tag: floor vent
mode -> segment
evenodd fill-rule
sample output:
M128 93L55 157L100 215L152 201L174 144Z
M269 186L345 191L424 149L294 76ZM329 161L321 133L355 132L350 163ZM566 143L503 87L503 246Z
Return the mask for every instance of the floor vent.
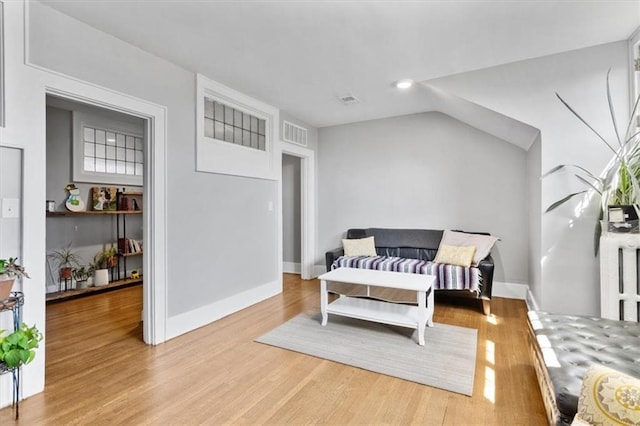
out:
M296 125L283 119L283 140L292 143L303 146L307 147L307 129Z

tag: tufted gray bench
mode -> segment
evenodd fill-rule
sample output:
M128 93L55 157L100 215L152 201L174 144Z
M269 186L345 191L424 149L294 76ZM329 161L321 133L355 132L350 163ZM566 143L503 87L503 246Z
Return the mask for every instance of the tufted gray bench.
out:
M590 317L553 314L531 310L528 315L529 331L529 341L538 380L550 424L570 425L577 410L582 380L588 368L593 364L605 365L635 377L640 377L640 323L619 321Z

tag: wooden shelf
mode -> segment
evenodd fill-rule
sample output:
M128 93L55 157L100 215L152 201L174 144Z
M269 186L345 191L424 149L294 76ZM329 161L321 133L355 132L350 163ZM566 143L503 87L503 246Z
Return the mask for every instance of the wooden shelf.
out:
M86 215L107 215L130 214L142 214L142 210L127 210L97 211L93 211L80 211L76 212L70 211L64 211L46 212L47 217L63 216Z
M139 191L130 191L126 192L120 194L122 195L135 196L142 196L143 194L143 192Z
M144 255L143 254L142 250L141 252L131 253L119 253L118 252L119 256L125 257L136 256Z
M60 301L79 297L91 294L94 294L119 288L143 283L143 278L141 277L138 279L133 279L129 278L120 280L113 281L106 285L100 286L89 287L85 289L81 289L64 291L54 292L46 294L46 301L47 303Z

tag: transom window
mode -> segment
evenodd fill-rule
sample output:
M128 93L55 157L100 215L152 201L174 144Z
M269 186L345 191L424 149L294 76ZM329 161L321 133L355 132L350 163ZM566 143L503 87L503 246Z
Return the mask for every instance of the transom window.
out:
M144 167L143 142L142 138L123 133L109 131L105 129L83 126L83 140L84 144L83 155L84 161L83 163L84 171L89 172L104 173L121 175L142 176Z
M263 151L266 151L266 121L260 118L205 96L204 123L204 135L210 138Z

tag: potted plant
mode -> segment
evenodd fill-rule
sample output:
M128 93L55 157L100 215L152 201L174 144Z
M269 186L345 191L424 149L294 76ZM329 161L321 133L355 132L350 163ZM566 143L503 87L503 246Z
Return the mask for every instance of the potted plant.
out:
M545 213L553 210L576 196L581 195L593 189L600 197L600 210L599 215L601 220L604 219L609 206L628 206L636 213L636 217L640 216L640 183L640 134L634 126L636 114L640 100L640 95L636 100L625 130L624 134L619 131L616 121L615 113L611 97L609 79L610 69L606 78L606 86L608 105L617 142L610 143L597 131L590 125L556 92L558 98L569 111L591 130L606 146L614 155L612 160L601 174L597 176L581 166L570 164L564 164L556 166L542 176L543 178L562 170L571 169L575 171L575 177L588 187L587 189L570 194L553 203L546 209ZM596 255L598 251L599 239L602 229L600 220L596 224L594 239Z
M94 275L94 286L99 286L108 284L109 280L109 276L108 273L109 269L115 267L117 263L117 251L116 247L111 247L97 253L94 259L95 270Z
M10 296L10 293L16 278L24 278L22 277L30 278L24 267L16 263L17 259L11 257L7 259L0 259L0 301L5 300Z
M9 368L15 368L31 362L35 357L35 349L39 347L39 343L43 337L41 332L34 326L30 327L22 323L18 329L5 336L6 330L0 330L0 363L4 364Z
M88 281L93 275L95 268L92 264L88 266L82 266L74 268L72 272L72 276L76 281L76 288L83 289L89 287Z
M59 250L55 250L51 253L51 257L57 261L59 270L59 278L62 282L62 280L67 280L72 278L72 274L73 268L78 266L79 264L78 258L71 248L71 242L65 247Z

